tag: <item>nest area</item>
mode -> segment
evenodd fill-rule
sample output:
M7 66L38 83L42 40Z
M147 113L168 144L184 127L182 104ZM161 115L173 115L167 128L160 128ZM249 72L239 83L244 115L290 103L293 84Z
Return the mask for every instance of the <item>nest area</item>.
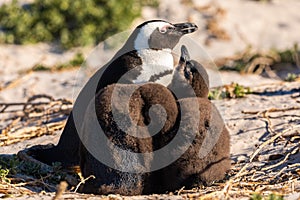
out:
M265 122L265 133L263 138L259 142L255 150L252 155L243 160L232 161L232 168L223 181L216 182L209 186L200 186L196 187L192 190L181 189L172 193L160 195L139 196L139 199L155 199L159 198L182 199L218 199L250 197L255 193L263 195L275 194L281 196L300 192L300 125L299 107L276 108L264 110L252 111L243 110L242 114L246 117L255 120L261 120ZM71 111L72 107L72 102L65 99L56 99L47 95L37 95L30 98L27 102L19 103L0 103L0 146L7 146L44 135L51 135L58 131L63 129L67 117ZM69 176L61 176L61 180L51 181L51 176L57 176L58 169L53 166L49 166L46 173L38 178L31 175L19 173L13 174L8 173L6 177L0 175L0 193L7 195L23 195L25 194L34 195L43 190L55 192L50 194L54 199L58 196L68 198L88 198L89 195L74 193L79 186L73 185L67 188L64 182L57 189L56 184L71 177ZM100 197L106 199L127 199L135 197L127 197L115 195L107 197ZM25 159L25 162L33 162L31 160ZM67 180L69 184L73 181ZM82 178L80 184L84 182Z
M65 121L67 117L71 111L72 107L72 102L68 100L64 99L55 99L48 95L36 95L29 98L27 102L15 103L0 103L0 146L8 145L26 140L44 135L51 134L56 131L60 130L65 126Z

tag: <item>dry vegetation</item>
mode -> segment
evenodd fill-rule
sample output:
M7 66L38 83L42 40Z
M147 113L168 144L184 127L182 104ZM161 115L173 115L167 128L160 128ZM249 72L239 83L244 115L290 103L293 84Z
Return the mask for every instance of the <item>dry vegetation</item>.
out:
M284 195L300 192L300 166L299 147L300 137L299 132L300 128L299 121L300 116L294 113L299 113L300 107L290 107L281 109L257 110L259 111L248 110L242 111L245 116L257 120L261 120L265 121L267 135L250 157L245 160L235 162L233 161L231 170L224 181L217 182L209 186L200 186L191 190L182 189L171 194L159 196L161 198L167 197L173 199L180 198L199 199L239 198L243 197L259 199L263 196L270 199L280 199ZM65 120L71 109L71 102L64 99L55 99L46 95L39 95L31 97L27 102L13 103L2 103L0 108L0 126L1 130L0 139L0 146L4 146L19 142L43 135L48 134L52 134L64 127ZM0 192L6 197L23 195L28 194L32 195L42 191L56 191L56 185L61 181L66 180L71 186L67 188L68 192L63 194L66 189L66 184L59 187L57 195L66 197L71 195L73 197L87 198L91 195L84 195L73 193L79 178L76 174L71 174L61 170L59 164L48 166L38 162L24 151L16 156L0 155ZM293 116L296 118L293 122L283 120L285 116ZM126 197L116 196L102 197L105 199L121 199ZM139 197L146 199L157 199L157 195ZM279 127L277 123L278 119L282 119ZM272 122L276 120L276 125Z
M99 199L187 199L219 199L234 198L239 199L243 197L247 199L281 199L286 195L300 192L300 106L289 107L260 110L244 110L240 116L254 120L262 120L265 124L264 136L250 156L243 160L232 161L232 168L223 181L216 182L209 186L200 186L191 190L181 189L168 194L132 197L125 197L117 195L98 196ZM95 197L91 195L79 194L75 192L78 185L85 181L79 175L61 170L59 164L48 166L33 159L25 150L17 155L0 155L0 197L14 197L27 195L47 195L52 199L64 198L69 199L77 198L84 199ZM22 142L43 135L52 135L62 130L66 119L72 108L72 102L65 99L56 99L47 95L38 95L31 98L26 102L10 103L0 103L0 147ZM226 70L233 70L245 73L265 74L272 78L281 78L276 72L276 66L288 63L298 69L300 65L300 54L297 45L285 51L255 52L250 48L234 56L217 60L216 64ZM219 26L219 22L226 13L221 7L204 6L194 8L207 17L206 26L207 35L206 44L208 45L214 40L229 40L230 36ZM256 96L257 92L234 83L218 88L214 88L210 93L210 99L238 98L242 97L246 98L249 92ZM53 68L45 66L34 66L30 72L41 70L46 70L50 72L57 71L74 66L74 65L60 65ZM300 81L299 75L292 73L288 76L283 78L287 81ZM18 84L19 80L17 79L5 87L0 87L3 90L14 87ZM300 87L293 97L300 104ZM81 63L82 56L73 62ZM186 0L182 2L188 4L192 1ZM68 181L68 186L63 181ZM57 192L55 194L48 192Z
M50 134L57 130L61 130L64 126L66 117L70 113L72 105L71 101L65 99L61 99L55 100L51 96L45 95L37 95L30 98L27 102L13 103L0 103L0 116L1 114L0 123L1 132L0 137L0 146L9 145L18 142L47 134Z
M215 61L217 66L218 66L223 70L230 70L237 71L243 73L259 74L259 75L263 74L271 78L278 79L284 79L287 81L294 81L300 78L297 73L291 73L294 71L299 71L300 67L300 53L297 43L293 47L285 50L279 50L273 49L266 52L257 52L250 46L243 51L233 56L219 59ZM285 71L283 70L292 72L287 76L285 77L281 77L280 71Z

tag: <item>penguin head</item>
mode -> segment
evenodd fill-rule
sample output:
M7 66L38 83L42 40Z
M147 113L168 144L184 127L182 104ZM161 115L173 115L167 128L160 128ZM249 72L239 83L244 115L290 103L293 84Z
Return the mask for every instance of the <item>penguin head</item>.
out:
M187 49L184 45L182 45L180 58L178 66L177 65L176 70L180 77L180 80L191 85L197 97L202 97L206 98L208 96L209 88L209 78L207 73L205 69L201 64L194 60L191 60L190 57L189 53Z
M164 49L173 49L179 41L182 36L186 34L191 33L197 30L199 28L195 24L187 22L184 23L172 24L166 21L160 20L154 20L148 21L143 23L136 28L135 33L134 45L134 49L138 50L141 49L155 49L159 50Z

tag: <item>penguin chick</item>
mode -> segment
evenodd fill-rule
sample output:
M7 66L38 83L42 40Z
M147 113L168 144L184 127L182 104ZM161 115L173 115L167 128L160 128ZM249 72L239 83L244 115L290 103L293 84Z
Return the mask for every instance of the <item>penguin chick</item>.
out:
M152 156L154 140L158 140L161 134L169 132L175 124L178 113L176 101L171 92L165 87L159 84L150 83L140 86L129 84L115 84L107 86L96 95L95 103L90 104L91 109L96 109L97 113L97 119L93 118L91 112L87 112L85 118L86 122L84 128L86 135L82 139L83 143L80 146L80 166L83 177L87 177L93 175L97 178L88 180L82 187L80 191L85 193L108 194L115 193L123 195L134 195L149 194L157 192L156 187L153 183L154 178L152 172L139 172L140 168L150 171L153 158ZM100 130L93 128L98 122L109 141L105 142L101 141L97 142L95 138L101 134ZM159 126L159 133L152 138L150 128L144 127L150 124ZM105 157L110 159L113 167L108 166L98 158L95 154L99 153L102 160ZM149 110L152 106L160 104L166 113L159 109L152 109L152 115L149 115ZM127 116L131 116L133 123L143 128L139 129L136 126L132 127L128 127L130 123ZM129 102L124 101L131 92L129 91L134 91L130 98ZM139 157L132 153L151 153ZM124 152L117 152L117 147L112 147L114 145L124 150ZM119 127L124 125L128 128L126 132ZM92 149L94 141L97 149ZM135 173L126 171L135 169ZM129 113L124 112L124 108L129 110ZM109 151L104 150L110 147Z
M181 139L175 148L169 150L165 157L169 157L173 155L178 155L178 152L182 149L187 149L177 160L160 171L158 176L162 177L161 192L168 191L174 191L184 187L188 189L202 185L209 185L215 181L221 180L225 177L225 173L230 170L230 138L229 133L224 123L222 118L217 109L207 98L186 98L177 100L180 107L181 118L179 127L169 132L161 137L161 141L165 144L161 144L161 146L167 145L174 136L174 135L178 134ZM195 109L195 104L199 105L198 109ZM189 139L194 137L191 143ZM195 116L200 116L199 118Z
M187 149L177 160L167 167L158 172L163 179L161 191L174 191L183 187L187 188L191 188L200 184L204 185L208 185L215 181L223 179L226 173L230 168L230 138L229 133L217 108L207 99L208 89L208 76L204 68L198 63L190 59L186 46L182 46L181 51L181 55L179 65L177 66L175 76L172 82L172 86L181 92L179 98L177 97L181 123L177 122L173 130L162 136L160 146L165 146L173 139L175 135L180 134L181 142L174 148L169 150L165 157L169 157L173 155L177 155L181 149ZM187 90L191 87L194 95ZM195 137L191 143L189 139Z
M182 98L191 97L204 97L204 98L208 97L209 89L209 78L207 73L205 69L201 64L194 60L191 60L189 53L186 46L182 45L181 49L181 53L179 62L176 68L175 67L173 78L171 84L168 86L178 99Z

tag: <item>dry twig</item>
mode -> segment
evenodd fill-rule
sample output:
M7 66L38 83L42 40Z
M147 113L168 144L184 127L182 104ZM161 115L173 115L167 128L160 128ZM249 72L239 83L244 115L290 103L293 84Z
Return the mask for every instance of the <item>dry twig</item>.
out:
M53 199L53 200L57 200L61 198L63 194L66 190L68 185L67 182L63 181L57 186L57 190L55 195Z
M77 192L80 186L86 182L88 180L92 178L93 179L97 178L93 175L91 175L86 178L83 178L79 173L81 181L79 183L76 187L74 191L75 192Z
M266 121L266 128L271 137L267 140L260 144L257 149L253 152L248 161L226 184L223 189L222 194L226 196L230 195L237 183L240 187L243 186L252 187L253 192L258 191L271 190L272 186L274 190L275 186L270 182L275 180L288 169L286 166L281 168L278 172L275 168L289 161L290 156L300 151L298 145L294 146L290 152L285 155L284 159L275 164L267 166L262 168L257 171L254 167L250 167L254 162L255 159L262 150L268 146L276 141L276 139L293 130L297 130L300 128L300 124L297 124L281 131L275 131L270 118L269 113L274 112L284 112L296 110L300 110L300 107L291 107L287 108L274 108L262 111L242 111L242 113L247 114L251 114L255 115L260 116ZM269 170L272 170L272 176L270 179L262 178L267 174ZM298 166L296 162L294 165L288 165L290 170L290 171ZM263 180L268 181L263 183L256 182L256 183L251 182L251 180L260 181L258 180ZM242 179L246 177L247 182L241 182ZM257 176L261 171L261 175ZM252 177L248 176L252 173ZM260 188L255 188L260 185ZM282 187L279 189L282 190ZM279 178L277 182L280 180Z
M30 98L29 98L27 102L5 103L0 103L0 146L9 145L18 142L47 134L53 134L55 131L60 130L64 127L66 117L67 117L71 110L72 103L68 100L64 99L58 99L56 100L52 97L48 95L36 95Z

